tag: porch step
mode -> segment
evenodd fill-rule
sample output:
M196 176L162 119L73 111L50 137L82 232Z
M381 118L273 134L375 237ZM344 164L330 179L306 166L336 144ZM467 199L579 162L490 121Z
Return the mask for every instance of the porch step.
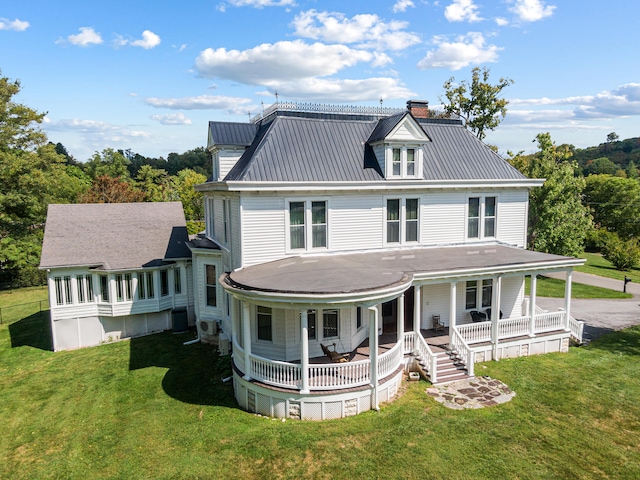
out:
M434 384L441 384L469 378L468 371L462 360L457 354L456 352L448 351L446 352L440 352L436 354L437 381ZM418 357L416 359L422 374L426 379L431 380L429 375L427 372L428 366L424 358Z

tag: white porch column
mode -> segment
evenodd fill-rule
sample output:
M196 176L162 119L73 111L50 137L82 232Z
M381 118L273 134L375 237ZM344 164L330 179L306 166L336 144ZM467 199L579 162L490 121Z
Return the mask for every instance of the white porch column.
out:
M572 290L572 270L566 271L565 294L565 308L564 306L565 312L565 322L564 326L566 331L570 331L570 325L569 321L570 317L571 294Z
M307 309L303 309L300 316L301 320L301 376L302 384L300 393L304 394L309 393L309 356L308 333L308 313Z
M530 286L529 309L530 323L529 334L530 338L535 336L535 324L536 302L536 293L537 275L532 273L531 278Z
M403 351L404 353L404 334L405 312L405 298L404 293L398 298L397 309L398 309L397 314L397 341L401 343Z
M491 325L492 347L492 357L494 360L498 360L498 341L500 309L501 291L501 281L502 277L499 276L493 280L491 311Z
M371 385L373 388L372 399L371 406L372 404L372 409L379 410L378 399L378 363L377 365L378 357L378 330L377 326L378 322L378 310L376 306L369 307L370 317L369 350L370 348L370 371Z
M422 286L414 287L414 311L413 332L419 332L422 327L421 314L421 298Z
M450 282L450 307L449 328L452 329L455 327L457 314L456 308L457 300L457 282Z
M243 339L245 371L243 377L246 381L251 379L250 373L251 367L250 359L251 351L251 341L250 318L250 306L247 302L243 302Z

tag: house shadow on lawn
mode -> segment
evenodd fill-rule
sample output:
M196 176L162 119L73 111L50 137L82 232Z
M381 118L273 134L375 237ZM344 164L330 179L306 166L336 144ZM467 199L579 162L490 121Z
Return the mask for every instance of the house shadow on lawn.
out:
M49 311L40 311L8 325L12 348L24 346L29 346L44 350L53 351L50 319L49 321Z
M640 326L636 326L617 331L601 328L596 330L609 330L589 344L589 348L595 348L613 353L627 355L640 355ZM593 327L588 328L593 329Z
M219 358L217 350L214 346L198 343L190 345L182 345L196 336L192 333L174 334L166 332L130 339L130 352L129 371L152 367L159 367L168 369L163 379L162 384L164 391L171 397L186 403L202 405L213 405L237 408L231 383L223 383L222 378L227 376L227 371L224 360Z

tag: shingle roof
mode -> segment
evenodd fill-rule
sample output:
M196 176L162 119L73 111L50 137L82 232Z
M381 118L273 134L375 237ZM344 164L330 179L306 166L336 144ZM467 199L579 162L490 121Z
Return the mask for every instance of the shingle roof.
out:
M130 269L158 265L165 261L180 258L191 258L191 253L186 244L188 236L181 202L159 202L155 203L69 204L49 204L42 250L40 268L46 268L81 265L98 267L107 270Z
M277 116L271 121L258 127L250 146L225 178L225 181L273 182L357 182L386 181L378 166L368 142L383 140L408 112L377 120L355 120ZM417 119L431 141L424 145L423 179L436 181L467 180L522 180L526 178L521 173L479 140L458 122L441 122Z

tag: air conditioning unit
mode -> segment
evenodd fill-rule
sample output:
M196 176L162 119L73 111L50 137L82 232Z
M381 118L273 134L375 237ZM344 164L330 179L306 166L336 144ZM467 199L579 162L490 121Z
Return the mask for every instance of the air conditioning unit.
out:
M217 333L217 322L214 320L200 320L199 323L200 334L206 336L215 336Z
M229 336L225 333L224 332L220 334L219 339L218 347L219 353L222 356L229 355L230 351L230 341Z

